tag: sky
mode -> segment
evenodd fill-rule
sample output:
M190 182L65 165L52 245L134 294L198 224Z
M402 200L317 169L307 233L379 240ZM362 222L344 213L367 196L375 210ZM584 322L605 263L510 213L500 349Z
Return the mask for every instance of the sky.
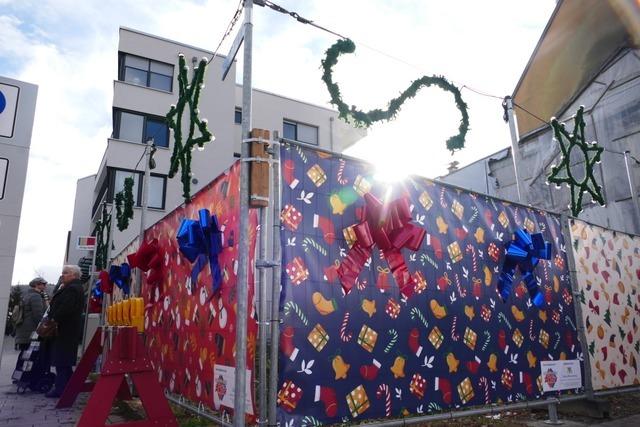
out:
M71 227L77 179L96 173L110 135L113 80L117 78L118 27L124 26L214 51L238 5L238 0L0 0L0 75L36 84L39 88L18 242L12 283L26 283L37 274L55 282L63 262L67 233ZM333 0L313 1L277 0L273 2L341 35L351 38L356 44L356 54L342 56L334 69L334 81L339 82L344 101L365 110L382 107L422 75L443 75L457 85L502 97L512 93L554 8L556 0L448 0ZM470 128L464 149L452 156L445 148L445 140L456 133L460 117L450 94L432 88L421 90L415 98L404 105L396 120L371 127L367 137L346 152L378 164L381 175L393 180L408 172L432 178L446 173L448 163L455 160L464 165L511 145L508 126L503 122L501 100L462 89L462 97L469 106ZM253 85L257 88L328 107L329 94L321 80L320 62L337 37L267 8L254 7ZM219 50L226 54L241 21Z

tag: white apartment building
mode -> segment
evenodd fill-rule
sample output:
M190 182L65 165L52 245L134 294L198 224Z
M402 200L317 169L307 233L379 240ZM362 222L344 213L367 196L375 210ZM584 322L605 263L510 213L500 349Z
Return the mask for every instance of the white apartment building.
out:
M167 177L173 145L172 134L163 120L171 105L177 103L178 93L177 70L178 54L183 53L189 64L196 63L203 57L212 57L212 52L121 26L119 31L118 64L118 75L114 83L113 108L113 131L96 174L78 180L72 229L69 233L65 262L74 263L88 252L76 250L77 237L91 234L100 215L102 202L111 203L116 193L123 189L124 178L134 176L134 218L124 232L115 231L113 253L117 254L138 236L140 225L140 209L142 194L140 183L144 176L143 142L153 136L157 151L154 156L157 167L152 171L149 186L148 212L145 221L147 228L184 202L179 172L173 180ZM215 135L215 141L193 157L191 195L195 193L231 165L235 159L234 153L240 153L242 88L235 83L235 63L226 79L222 81L222 57L216 57L207 68L204 88L199 102L200 117L208 119L210 131ZM296 140L340 153L366 135L366 131L352 127L337 119L337 111L254 88L252 108L252 127L278 131L281 137Z

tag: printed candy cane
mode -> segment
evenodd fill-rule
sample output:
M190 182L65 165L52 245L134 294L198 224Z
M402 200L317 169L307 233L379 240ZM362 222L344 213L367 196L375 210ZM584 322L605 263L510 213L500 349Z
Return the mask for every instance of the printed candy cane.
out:
M536 337L533 332L533 329L534 323L533 319L530 320L529 331L529 336L531 341L534 342L535 342L537 338Z
M427 327L428 329L428 323L425 317L421 311L416 307L413 307L410 312L411 319L415 321L416 317L424 324L426 330Z
M347 332L346 330L350 315L350 313L349 312L345 312L341 325L340 330L340 337L343 342L347 342L351 340L353 336L352 332Z
M517 225L520 225L519 214L519 210L517 206L514 211L514 220Z
M287 316L293 311L300 319L305 326L308 326L308 320L307 318L301 309L295 302L291 301L290 301L285 304L284 308L284 312L285 316Z
M468 222L471 223L476 220L479 214L477 207L473 206L472 205L471 209L473 212L473 213L470 218Z
M389 417L390 415L391 417L391 395L390 390L387 384L380 384L377 389L376 396L380 400L383 396L385 399L385 416Z
M500 312L498 315L498 317L500 321L505 323L508 327L510 331L512 328L511 324L507 318L504 313Z
M341 185L345 185L348 183L348 179L346 179L343 175L344 170L345 166L346 163L344 159L340 159L339 162L339 168L337 174L337 182Z
M544 262L547 260L543 260L542 265L543 263L543 273L544 271L545 282L547 282L547 284L549 280L549 276L547 262Z
M452 340L457 342L460 338L459 334L456 333L457 317L458 316L454 316L453 319L451 331L451 336Z
M556 350L560 342L561 338L561 337L560 333L556 331L554 335L555 336L555 340L553 348Z
M490 403L489 388L489 384L487 378L483 376L484 377L481 377L479 381L479 385L483 388L484 392L485 405Z
M491 340L491 335L489 331L487 330L484 331L485 340L482 346L482 351L485 351L489 344Z
M465 252L470 253L472 258L472 271L477 273L478 269L477 258L476 251L473 245L471 244L467 244Z
M303 150L298 146L294 147L301 158L304 164L305 163L306 165L307 161L307 158Z
M571 319L567 314L564 319L565 319L565 323L571 325L571 326L574 331L576 331L576 327L572 319Z
M447 208L448 206L444 198L445 194L445 190L444 186L441 190L440 195L440 203L443 208Z
M461 298L462 298L466 297L467 293L466 289L462 288L458 273L455 273L455 279L458 293Z
M398 337L398 332L394 329L388 330L388 334L392 337L390 341L387 345L384 350L385 353L389 353L397 341Z
M497 206L492 198L488 198L488 199L493 207L493 208L496 212L498 211L498 207Z
M308 237L305 237L302 244L303 247L305 252L307 252L311 249L309 248L312 247L325 257L327 254L327 250L319 244L314 240Z
M421 254L420 259L423 266L427 264L427 263L433 266L436 270L439 269L438 263L426 254L422 253L424 254Z

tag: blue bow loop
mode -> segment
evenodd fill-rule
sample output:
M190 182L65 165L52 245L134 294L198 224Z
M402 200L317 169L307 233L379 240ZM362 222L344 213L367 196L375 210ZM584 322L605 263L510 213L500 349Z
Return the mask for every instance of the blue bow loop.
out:
M187 219L183 219L176 235L180 251L193 264L191 275L191 282L195 287L199 275L206 265L208 260L212 276L212 290L215 294L220 286L222 281L222 277L220 267L218 261L218 256L222 250L222 233L216 216L210 214L209 210L205 209L200 209L198 213L198 220Z
M538 287L534 271L540 259L551 259L552 247L549 242L545 242L541 233L530 234L524 229L518 229L514 234L513 240L506 245L507 249L502 271L498 280L498 291L504 302L509 298L515 275L516 267L520 270L522 280L526 286L533 304L540 308L544 303L544 298Z
M131 269L128 263L122 263L120 266L116 265L111 265L109 273L109 277L112 283L116 284L123 292L125 294L130 294L130 285Z
M97 299L98 299L102 298L103 294L103 292L101 288L101 280L97 280L94 284L93 290L92 291L92 295Z

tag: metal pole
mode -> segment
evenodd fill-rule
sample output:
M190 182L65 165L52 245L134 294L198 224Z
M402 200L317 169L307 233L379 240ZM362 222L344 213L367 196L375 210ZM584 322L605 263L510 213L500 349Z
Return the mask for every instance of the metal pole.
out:
M630 151L625 149L624 153L624 157L625 165L631 197L635 214L636 233L640 235L640 209L638 205L637 191L635 185L634 179L633 179L629 165L629 157Z
M548 405L548 413L549 419L543 422L546 424L553 425L560 425L564 423L560 421L559 421L558 417L557 408L557 403L555 402L550 402Z
M248 163L244 160L250 156L248 143L243 142L241 150L240 181L240 208L239 253L239 261L237 281L236 344L236 361L234 407L234 427L241 427L245 426L246 368L248 297L248 244L249 188ZM252 32L253 26L252 22L253 0L246 0L244 4L244 30L245 34L244 47L242 110L242 139L249 139L251 126L252 92Z
M280 161L280 144L273 144L272 196L273 208L273 243L272 258L277 264L272 271L272 293L271 322L270 373L269 374L269 409L268 414L270 427L277 426L276 415L278 380L278 355L279 333L279 311L281 270L280 221L281 200L280 185L281 174ZM274 140L278 139L274 132L273 136Z
M512 156L518 200L519 203L528 204L526 197L521 191L520 186L521 178L519 172L518 165L520 161L520 155L518 145L518 137L512 99L510 96L505 97L506 107L511 138Z
M259 290L259 368L259 415L258 424L263 426L267 421L267 342L269 322L268 321L266 269L264 265L259 270L258 281L257 285ZM267 208L264 207L260 209L260 228L259 251L259 259L261 263L266 262L267 252L267 236L268 232L267 221Z
M146 214L148 206L148 202L150 173L150 167L149 163L151 150L150 149L154 143L154 138L150 138L146 141L144 150L145 162L144 178L141 183L142 201L140 220L139 243L140 247L143 244L146 225ZM138 268L136 274L136 286L131 291L131 296L136 296L141 295L142 287L142 274L141 269Z

